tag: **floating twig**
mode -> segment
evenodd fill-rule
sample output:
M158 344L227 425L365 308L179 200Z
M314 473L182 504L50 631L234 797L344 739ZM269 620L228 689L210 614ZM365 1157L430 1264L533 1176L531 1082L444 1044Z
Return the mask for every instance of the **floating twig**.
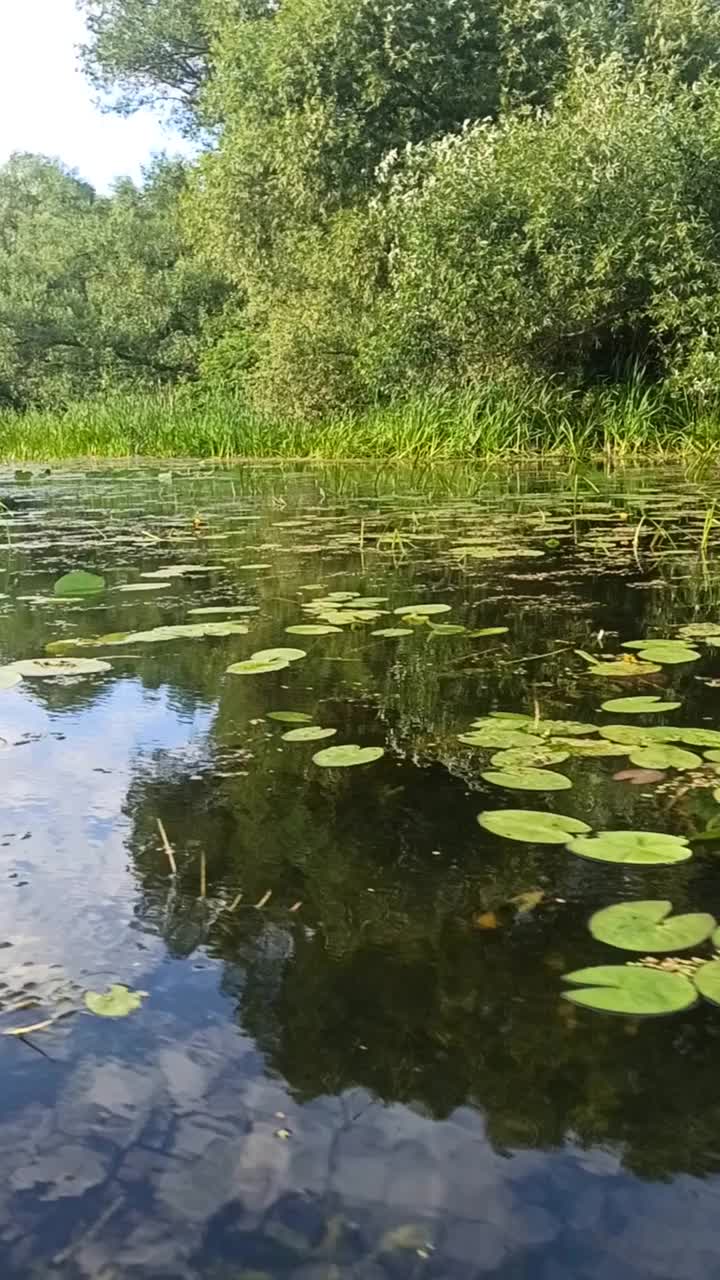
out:
M172 847L169 841L165 827L161 819L157 817L156 821L162 841L164 851L168 859L170 866L172 875L177 875L177 866Z
M272 896L272 890L268 890L259 901L255 904L255 908L259 910L265 906Z
M200 898L205 899L207 895L207 879L206 856L204 851L201 852L200 875Z
M54 1019L50 1019L16 1028L9 1028L2 1031L3 1036L13 1036L20 1037L46 1029L53 1025Z
M236 896L230 906L227 908L228 912L234 912L242 900L243 896L243 892L239 892Z
M302 901L298 901L293 904L289 909L290 912L293 913L297 912L303 905Z

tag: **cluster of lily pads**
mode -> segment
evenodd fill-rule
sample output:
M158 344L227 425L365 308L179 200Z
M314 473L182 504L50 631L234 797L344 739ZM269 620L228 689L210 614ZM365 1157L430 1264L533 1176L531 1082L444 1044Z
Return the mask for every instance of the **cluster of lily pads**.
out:
M651 955L639 963L619 965L610 964L581 969L564 975L564 980L574 988L563 993L565 999L577 1005L597 1011L644 1016L666 1014L685 1010L693 1006L700 995L715 1005L720 1005L720 958L706 959L694 956L689 960L672 959L660 962ZM615 904L596 912L589 921L590 932L599 942L627 951L666 953L696 948L711 938L716 950L720 947L720 930L714 917L706 912L672 916L672 903L664 899Z

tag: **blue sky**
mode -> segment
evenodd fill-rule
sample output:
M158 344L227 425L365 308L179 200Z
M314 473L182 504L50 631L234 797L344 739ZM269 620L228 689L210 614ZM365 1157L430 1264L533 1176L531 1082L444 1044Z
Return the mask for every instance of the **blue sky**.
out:
M78 68L75 46L84 36L83 22L75 7L75 0L0 0L2 23L0 39L0 165L14 151L30 151L58 157L101 190L107 190L114 177L127 174L139 179L143 165L158 151L185 151L182 140L149 110L125 119L105 114L94 105L92 91Z

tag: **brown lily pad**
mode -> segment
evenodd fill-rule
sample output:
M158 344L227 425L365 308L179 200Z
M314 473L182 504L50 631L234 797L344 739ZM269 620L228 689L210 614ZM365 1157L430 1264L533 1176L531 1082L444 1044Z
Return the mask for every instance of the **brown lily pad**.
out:
M637 768L629 768L618 772L613 775L613 779L619 781L626 781L634 785L641 785L659 782L664 780L667 776L666 772L660 770Z

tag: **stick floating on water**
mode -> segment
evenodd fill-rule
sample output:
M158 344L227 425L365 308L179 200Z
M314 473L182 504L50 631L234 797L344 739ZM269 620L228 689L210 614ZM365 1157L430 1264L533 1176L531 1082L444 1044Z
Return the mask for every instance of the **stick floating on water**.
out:
M163 845L164 851L168 859L170 866L172 875L177 875L177 866L172 847L169 841L165 827L161 819L157 818L156 820Z

